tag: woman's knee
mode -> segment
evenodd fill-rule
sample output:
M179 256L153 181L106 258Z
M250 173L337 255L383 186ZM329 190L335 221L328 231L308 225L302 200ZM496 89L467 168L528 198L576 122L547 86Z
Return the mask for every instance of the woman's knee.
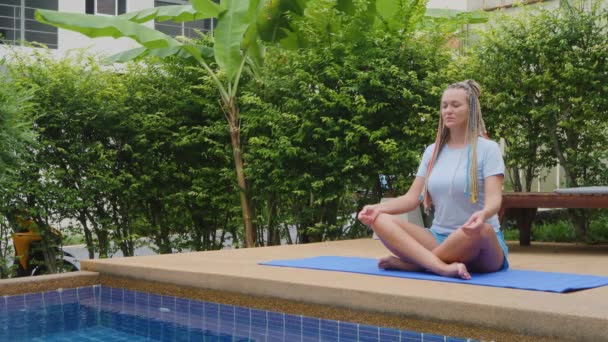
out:
M389 214L384 213L380 213L375 219L371 227L375 232L377 228L378 229L381 229L387 225L387 224L391 224L394 223L394 216Z
M475 240L487 238L491 236L491 235L495 235L495 232L492 226L486 223L485 223L478 229L473 230L471 229L463 228L459 228L460 231L469 238Z

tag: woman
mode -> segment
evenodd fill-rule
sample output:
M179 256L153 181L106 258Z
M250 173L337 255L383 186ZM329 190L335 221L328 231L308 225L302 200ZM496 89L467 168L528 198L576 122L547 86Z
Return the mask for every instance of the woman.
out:
M441 113L436 141L426 149L415 180L406 194L388 202L365 206L357 216L361 222L372 227L388 249L394 254L380 259L377 265L383 269L395 269L411 271L427 270L440 275L470 279L470 272L486 273L508 268L507 247L501 232L497 215L501 205L504 164L498 144L488 139L479 104L480 87L475 81L468 80L448 86L441 99ZM402 220L394 215L415 210L422 200L426 209L434 206L434 218L431 228L427 229Z

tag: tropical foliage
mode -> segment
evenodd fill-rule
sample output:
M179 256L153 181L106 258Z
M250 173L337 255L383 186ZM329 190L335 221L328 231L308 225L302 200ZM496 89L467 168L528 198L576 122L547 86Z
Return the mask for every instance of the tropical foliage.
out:
M424 147L434 139L440 93L455 78L475 78L483 85L484 117L494 139L505 138L507 150L506 159L509 168L523 170L523 180L512 172L514 188L525 191L542 168L560 162L568 172L568 186L608 183L606 139L606 53L605 11L583 12L566 8L559 12L542 11L521 17L498 19L464 57L451 50L463 23L484 22L485 15L426 10L426 1L359 0L219 1L197 0L186 6L166 6L110 18L40 11L39 20L92 36L131 37L142 45L104 60L130 62L119 68L107 67L97 57L78 52L60 60L42 51L14 56L7 65L9 76L0 87L14 120L1 129L14 134L0 136L3 152L14 151L0 157L13 177L2 177L0 212L7 215L10 207L26 208L41 228L66 221L74 232L82 233L91 257L108 257L118 251L131 256L138 245L149 244L160 253L245 246L299 243L365 236L371 233L352 218L363 205L407 190ZM214 36L193 40L171 38L143 24L151 20L180 22L214 17L218 23ZM33 111L18 110L31 102ZM31 142L18 150L28 136Z
M519 16L503 16L489 29L482 33L482 38L472 49L462 66L470 75L478 78L485 89L484 104L486 115L496 135L506 141L506 161L511 170L511 182L517 191L529 191L534 177L538 177L540 169L559 164L565 171L565 187L572 187L608 184L608 102L606 78L608 74L608 10L595 7L590 10L582 10L565 3L559 10L547 10L529 11ZM580 234L584 234L586 227L585 219L573 212ZM518 170L523 171L521 180Z

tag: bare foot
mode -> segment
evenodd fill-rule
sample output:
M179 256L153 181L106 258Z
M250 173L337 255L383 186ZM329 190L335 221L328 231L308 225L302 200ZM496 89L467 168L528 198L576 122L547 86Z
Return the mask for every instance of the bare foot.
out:
M378 266L380 269L391 270L417 271L421 269L419 266L405 262L397 257L392 255L391 255L378 259Z
M456 262L449 264L445 270L441 273L441 275L449 277L461 278L462 279L467 280L471 279L470 273L468 271L465 264L457 262Z

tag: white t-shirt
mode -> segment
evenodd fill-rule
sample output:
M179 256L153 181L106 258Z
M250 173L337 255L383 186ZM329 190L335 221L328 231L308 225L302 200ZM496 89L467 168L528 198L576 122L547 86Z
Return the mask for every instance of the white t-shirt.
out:
M477 148L477 171L479 195L477 203L471 203L470 199L466 197L465 192L466 177L468 173L467 160L468 145L464 147L453 149L445 145L439 155L431 172L428 184L428 188L434 208L434 218L431 229L437 233L444 234L449 234L464 224L474 212L484 209L485 195L484 178L495 175L504 175L504 164L499 145L493 141L479 137ZM425 151L416 176L425 177L429 161L432 155L435 144L431 144ZM486 221L498 232L500 228L498 217L494 215Z

